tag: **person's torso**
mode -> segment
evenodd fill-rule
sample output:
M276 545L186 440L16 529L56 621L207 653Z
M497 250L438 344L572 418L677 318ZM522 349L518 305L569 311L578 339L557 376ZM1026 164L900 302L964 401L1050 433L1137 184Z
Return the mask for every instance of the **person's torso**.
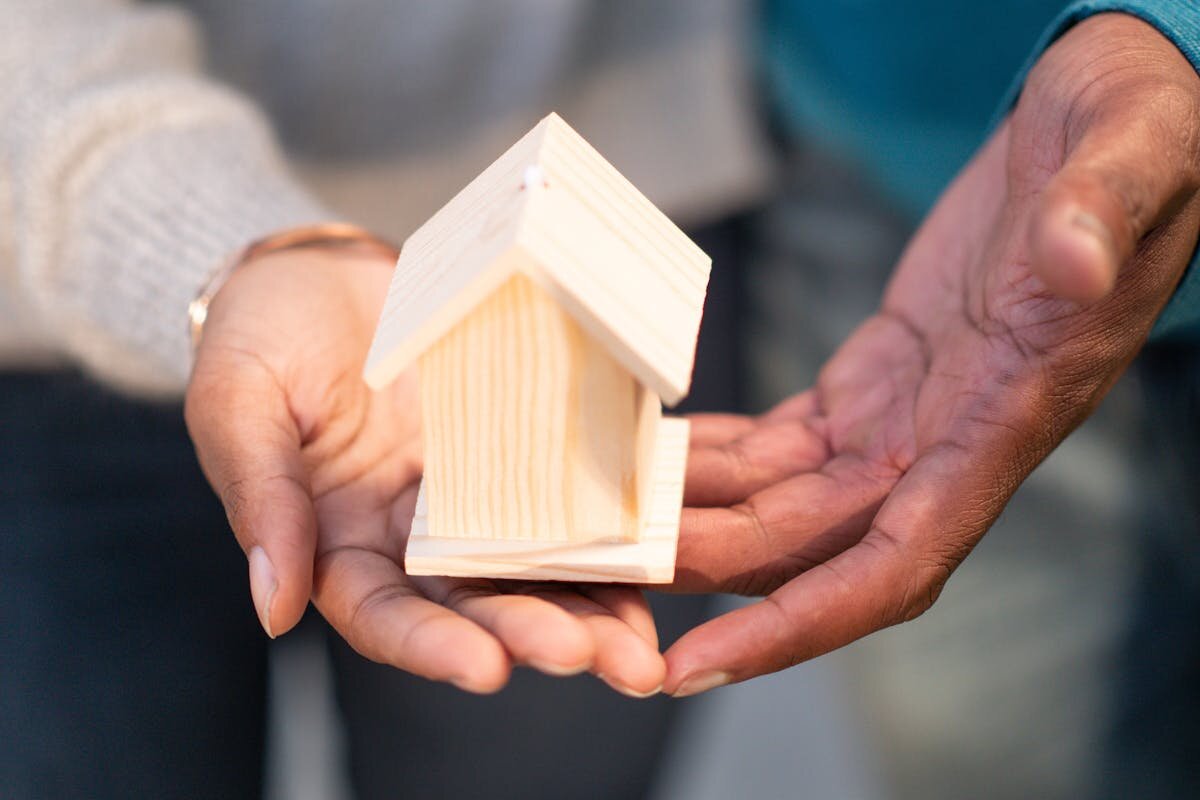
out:
M750 6L731 0L543 0L302 0L187 0L206 34L211 73L247 92L266 109L302 173L337 210L398 237L408 233L548 111L558 111L650 197L686 223L720 215L760 191L767 171L754 126L747 53Z

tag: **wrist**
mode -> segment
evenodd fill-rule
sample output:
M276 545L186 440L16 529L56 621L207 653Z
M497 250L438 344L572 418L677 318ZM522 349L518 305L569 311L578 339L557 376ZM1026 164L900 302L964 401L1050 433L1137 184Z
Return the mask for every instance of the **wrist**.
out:
M354 256L375 256L393 261L398 257L399 248L381 237L351 223L328 222L280 230L245 245L222 261L204 287L189 304L187 311L191 343L194 352L198 348L208 315L209 306L216 295L235 273L251 263L282 253L295 251L326 252Z

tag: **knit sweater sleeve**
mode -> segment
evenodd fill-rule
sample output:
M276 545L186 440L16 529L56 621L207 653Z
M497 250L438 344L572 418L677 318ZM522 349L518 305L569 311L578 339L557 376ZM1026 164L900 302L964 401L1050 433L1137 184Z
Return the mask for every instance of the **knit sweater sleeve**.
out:
M107 0L0 0L0 223L0 288L11 305L20 305L58 349L79 361L105 381L142 393L176 393L184 387L190 367L185 308L223 257L244 243L273 230L325 218L328 214L290 176L265 119L246 99L203 78L197 32L187 16L166 6Z
M1177 46L1193 67L1200 71L1200 4L1194 0L1077 0L1066 7L1045 31L1027 62L1010 89L1001 108L1006 113L1016 101L1028 73L1042 52L1071 27L1080 21L1098 13L1121 12L1135 16L1152 25ZM1152 333L1152 339L1161 340L1170 339L1200 342L1200 249L1199 249L1170 301L1159 317Z

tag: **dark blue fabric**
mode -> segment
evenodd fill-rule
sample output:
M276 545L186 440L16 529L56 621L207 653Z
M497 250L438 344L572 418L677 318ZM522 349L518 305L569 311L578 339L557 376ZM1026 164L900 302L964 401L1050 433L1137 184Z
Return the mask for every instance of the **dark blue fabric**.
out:
M245 560L229 534L224 515L196 466L178 407L129 402L72 373L0 376L0 642L0 798L259 798L264 731L265 638L257 628L245 587Z
M1180 365L1200 363L1200 345L1184 342L1164 342L1149 346L1137 365L1150 413L1144 416L1137 491L1144 504L1134 556L1135 582L1127 636L1121 648L1109 736L1099 797L1109 800L1176 798L1200 798L1200 534L1200 494L1195 490L1200 460L1200 371L1180 369Z

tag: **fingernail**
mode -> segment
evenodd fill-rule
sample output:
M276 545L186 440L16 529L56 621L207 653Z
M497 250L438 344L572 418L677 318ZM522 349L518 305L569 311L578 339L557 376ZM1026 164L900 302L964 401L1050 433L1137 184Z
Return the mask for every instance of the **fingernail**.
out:
M274 567L262 546L254 546L248 554L250 587L253 601L262 627L270 638L275 638L271 626L271 608L278 585Z
M1087 233L1097 240L1109 255L1115 254L1115 248L1112 233L1106 225L1094 214L1081 210L1075 210L1070 220L1072 225Z
M709 672L702 672L685 679L672 694L673 697L680 698L700 694L725 685L729 683L732 677L729 673L721 671L713 671Z
M538 660L531 660L527 663L533 668L548 675L559 677L565 677L579 674L589 669L591 665L591 661L585 661L575 665L564 665Z
M491 686L486 686L470 678L463 677L449 679L450 683L459 689L469 693L482 695L495 693L496 688Z
M644 699L656 695L662 691L662 683L649 691L642 692L617 682L602 673L596 675L607 684L611 688L625 696L636 699Z

